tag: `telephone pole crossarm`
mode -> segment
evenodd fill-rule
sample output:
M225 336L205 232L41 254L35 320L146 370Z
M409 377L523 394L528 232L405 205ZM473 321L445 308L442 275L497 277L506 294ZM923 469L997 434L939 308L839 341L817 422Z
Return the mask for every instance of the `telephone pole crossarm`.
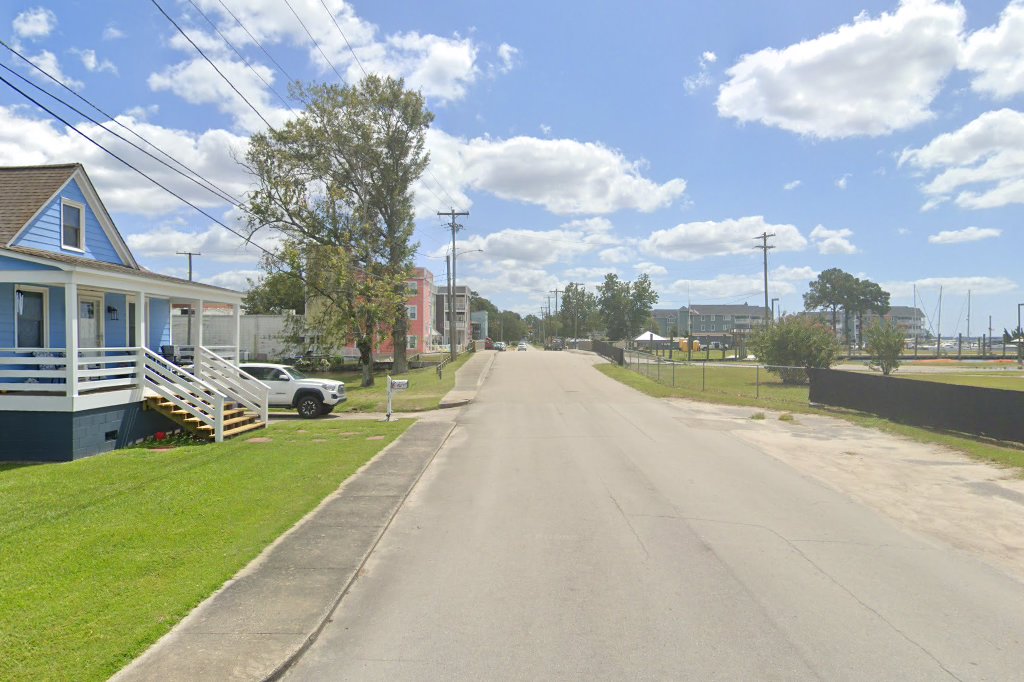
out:
M456 285L456 233L462 226L456 222L455 218L459 216L468 216L469 212L456 212L453 207L449 212L438 212L437 216L446 216L450 218L448 226L451 230L451 240L452 238L449 295L450 358L453 362L457 358L455 297Z
M764 266L764 295L765 299L764 308L764 312L766 323L771 321L770 315L768 289L768 262L767 258L769 250L776 247L768 244L768 239L777 236L773 233L769 234L765 232L753 239L757 240L761 240L762 244L755 246L755 248L763 250Z

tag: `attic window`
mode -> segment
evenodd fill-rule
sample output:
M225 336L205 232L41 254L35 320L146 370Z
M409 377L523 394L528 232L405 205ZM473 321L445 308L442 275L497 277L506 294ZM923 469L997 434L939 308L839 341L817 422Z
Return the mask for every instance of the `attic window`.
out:
M61 232L61 248L84 251L84 206L65 200L62 201L61 220L62 225Z

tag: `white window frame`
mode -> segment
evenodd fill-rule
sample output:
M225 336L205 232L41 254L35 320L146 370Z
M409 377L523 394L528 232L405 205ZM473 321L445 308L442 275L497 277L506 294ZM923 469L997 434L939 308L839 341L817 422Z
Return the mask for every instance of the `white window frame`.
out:
M80 203L66 198L62 198L61 203L59 234L60 244L62 249L81 253L85 252L85 236L86 215L85 206ZM78 209L80 218L79 233L79 245L67 245L64 241L64 207L68 205Z
M417 296L419 292L418 284L419 283L415 280L407 282L407 294L410 296Z
M418 305L406 305L407 313L407 319L412 320L418 320Z
M17 292L22 291L34 293L41 293L43 297L43 346L40 348L50 348L49 297L49 288L43 287L16 284L14 288L14 348L20 348L18 337L18 318L19 314L17 308Z
M415 335L407 335L407 343L406 350L414 350L418 348L418 342L419 338Z

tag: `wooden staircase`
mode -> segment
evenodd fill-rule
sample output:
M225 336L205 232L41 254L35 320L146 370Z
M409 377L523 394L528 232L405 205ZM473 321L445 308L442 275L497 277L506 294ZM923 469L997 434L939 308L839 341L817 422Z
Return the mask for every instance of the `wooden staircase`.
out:
M152 396L147 398L147 406L151 409L159 412L198 438L211 441L215 441L215 431L214 427L206 423L162 396ZM223 438L227 439L254 430L266 427L266 423L260 420L260 415L234 402L225 402L223 416ZM213 415L213 409L201 410L207 414ZM192 400L198 397L193 394ZM210 405L205 400L203 404Z

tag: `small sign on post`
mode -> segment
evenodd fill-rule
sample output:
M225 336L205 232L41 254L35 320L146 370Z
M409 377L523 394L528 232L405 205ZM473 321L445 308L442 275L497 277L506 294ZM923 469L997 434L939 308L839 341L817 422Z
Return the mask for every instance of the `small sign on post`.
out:
M407 390L409 387L409 380L394 380L388 374L387 379L387 404L386 421L390 421L393 412L392 407L392 398L395 391Z

